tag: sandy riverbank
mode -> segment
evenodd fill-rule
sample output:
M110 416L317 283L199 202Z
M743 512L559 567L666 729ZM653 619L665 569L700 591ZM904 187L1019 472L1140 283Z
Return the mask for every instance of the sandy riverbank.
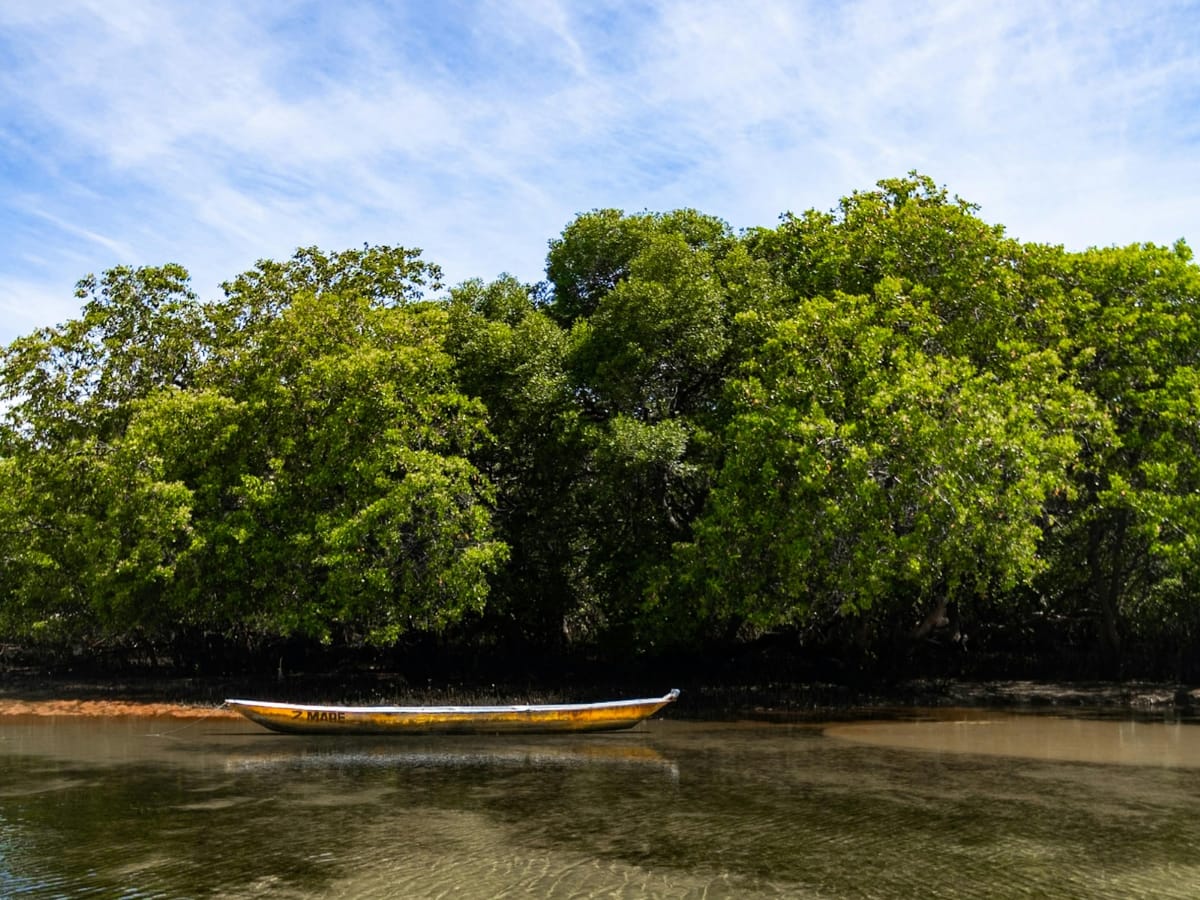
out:
M175 703L97 700L38 699L28 700L7 698L0 700L0 718L19 717L60 717L64 716L85 717L150 717L186 720L210 718L240 718L240 714L233 710L221 707Z

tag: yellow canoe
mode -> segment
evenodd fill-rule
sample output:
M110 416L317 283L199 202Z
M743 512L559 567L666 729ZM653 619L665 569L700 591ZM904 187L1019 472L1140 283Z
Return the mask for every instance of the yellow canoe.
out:
M577 732L622 730L633 727L678 698L680 692L676 689L661 697L582 704L553 704L545 705L406 707L398 706L333 706L294 704L229 698L225 703L251 720L272 730L286 733L325 734L352 733L452 733Z

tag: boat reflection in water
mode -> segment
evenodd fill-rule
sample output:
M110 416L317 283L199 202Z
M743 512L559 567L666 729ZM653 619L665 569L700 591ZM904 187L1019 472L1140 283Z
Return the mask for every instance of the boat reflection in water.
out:
M282 749L278 744L257 753L242 752L227 758L225 768L232 772L279 770L407 769L560 769L587 767L626 768L660 772L671 780L678 780L678 764L654 747L622 738L588 742L521 744L492 740L483 745L474 740L467 743L457 737L423 742L418 748L406 743L401 749L394 742L382 743L340 742L336 745L308 743L299 746L289 745Z

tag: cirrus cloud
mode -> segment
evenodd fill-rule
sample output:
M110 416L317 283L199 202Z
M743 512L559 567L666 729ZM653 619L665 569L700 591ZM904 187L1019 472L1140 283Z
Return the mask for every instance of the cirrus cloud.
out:
M711 0L630 3L545 0L518 4L465 0L434 4L356 0L341 4L57 0L0 7L0 176L5 190L0 215L8 239L0 253L0 342L73 313L73 282L112 265L180 262L190 269L202 297L259 258L287 256L298 245L337 249L369 242L420 246L454 281L508 271L528 281L541 278L546 242L577 212L602 205L637 210L691 206L722 216L737 227L772 224L783 211L832 207L840 196L915 167L982 207L982 215L1023 239L1086 246L1196 238L1200 181L1194 161L1200 137L1200 11L1194 1L1017 3L756 0L736 6Z

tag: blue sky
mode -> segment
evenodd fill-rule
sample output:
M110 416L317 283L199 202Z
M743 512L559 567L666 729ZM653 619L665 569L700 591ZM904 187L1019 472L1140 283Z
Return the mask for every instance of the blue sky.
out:
M183 263L201 297L217 297L220 283L265 258L284 258L302 244L337 250L369 242L421 247L453 283L508 272L530 281L541 279L547 242L579 211L608 206L634 211L696 207L739 228L774 224L782 212L832 208L841 196L915 168L982 208L981 215L1020 238L1082 248L1144 241L1200 243L1200 2L1083 2L1040 0L901 2L508 0L260 2L256 0L5 0L0 15L0 343L75 315L74 282L117 264Z

